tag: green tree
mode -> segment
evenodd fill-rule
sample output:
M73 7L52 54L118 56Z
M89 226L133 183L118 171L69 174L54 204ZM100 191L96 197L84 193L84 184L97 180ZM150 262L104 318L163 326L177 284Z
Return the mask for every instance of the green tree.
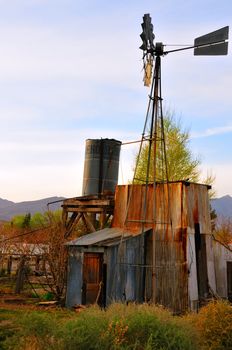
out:
M22 228L30 228L31 214L32 213L27 213L27 215L26 213L22 224Z
M18 215L14 216L11 220L11 224L9 224L13 227L19 228L20 229L24 228L28 228L30 227L31 215L32 214L28 213L24 215Z
M31 218L31 228L34 229L41 228L45 227L49 225L49 220L48 222L47 214L45 213L36 212Z
M168 112L164 120L164 130L166 146L166 155L168 174L168 180L171 181L186 180L194 182L199 182L201 173L199 167L201 163L199 157L194 156L189 146L190 136L188 131L183 129L180 121L178 121L171 115ZM141 149L141 153L136 156L136 163L137 165L135 173L135 183L142 183L146 182L149 146L147 142ZM161 147L161 142L157 141L156 176L157 181L162 180L167 180L165 168L165 161ZM154 168L153 164L154 160L153 146L152 149L150 164L149 176L148 178L149 182L153 182L154 176ZM214 179L213 175L209 175L203 182L208 184L212 184ZM158 130L158 135L160 134L160 130Z
M20 229L27 228L34 229L43 228L49 226L50 226L51 216L52 214L53 221L59 221L62 216L62 212L59 208L58 210L51 212L43 212L45 213L38 212L34 213L36 214L31 215L31 213L28 213L24 215L17 215L12 218L10 224L11 227L15 227ZM9 227L9 223L4 226Z

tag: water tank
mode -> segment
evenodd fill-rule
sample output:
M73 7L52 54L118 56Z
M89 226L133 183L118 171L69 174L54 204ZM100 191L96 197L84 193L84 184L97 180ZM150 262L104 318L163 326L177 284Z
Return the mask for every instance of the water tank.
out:
M82 195L99 194L109 192L114 193L118 180L118 173L121 142L113 139L86 139L84 172L83 181Z

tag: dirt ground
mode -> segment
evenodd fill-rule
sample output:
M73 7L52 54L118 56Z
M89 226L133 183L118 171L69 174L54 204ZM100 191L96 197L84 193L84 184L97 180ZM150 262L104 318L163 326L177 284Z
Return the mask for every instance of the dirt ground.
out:
M25 283L24 287L20 294L15 294L14 291L15 282L14 278L4 277L0 277L0 309L11 310L46 310L50 311L61 309L61 307L54 305L48 301L46 301L46 296L47 292L41 286L36 278L33 278L32 282L33 284L33 288L29 283ZM43 305L39 304L43 302ZM38 297L36 297L38 293Z

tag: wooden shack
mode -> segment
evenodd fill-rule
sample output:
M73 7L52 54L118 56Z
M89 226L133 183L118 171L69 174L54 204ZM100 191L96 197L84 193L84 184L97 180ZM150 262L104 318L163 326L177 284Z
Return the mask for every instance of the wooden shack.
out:
M112 301L133 302L153 302L161 304L171 309L176 313L183 312L189 309L197 309L201 300L209 297L216 290L214 268L209 201L208 196L208 186L183 181L168 183L156 183L155 187L151 185L129 185L117 186L115 194L115 202L113 220L111 227L86 235L68 243L69 255L67 290L66 303L69 308L77 304L90 304L96 302L102 305L109 305Z

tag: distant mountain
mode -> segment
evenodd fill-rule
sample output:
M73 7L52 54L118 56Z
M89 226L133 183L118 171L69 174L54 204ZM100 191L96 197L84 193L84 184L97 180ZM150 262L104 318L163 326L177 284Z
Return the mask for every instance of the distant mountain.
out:
M6 200L7 199L1 199L0 197L0 211L3 207L4 208L13 204L14 204L14 202Z
M220 198L214 199L211 201L211 205L212 207L216 212L218 216L221 216L228 217L232 218L232 197L228 195L227 195Z
M13 216L18 215L29 213L33 214L37 212L41 212L42 213L48 210L47 204L51 202L57 201L65 199L64 197L50 197L44 199L32 201L28 201L22 202L17 203L3 199L0 198L0 220L4 220L9 221ZM61 206L62 202L57 202L59 203L50 204L49 209L53 211L59 209Z
M31 213L32 215L37 212L44 212L48 210L47 205L48 203L66 199L63 197L50 197L44 199L32 201L28 201L16 203L5 199L0 199L0 221L9 221L13 216L22 214ZM211 206L216 212L218 216L231 217L232 219L232 197L228 195L219 198L211 200ZM49 207L52 211L60 208L62 203L63 202L59 202L50 205Z

